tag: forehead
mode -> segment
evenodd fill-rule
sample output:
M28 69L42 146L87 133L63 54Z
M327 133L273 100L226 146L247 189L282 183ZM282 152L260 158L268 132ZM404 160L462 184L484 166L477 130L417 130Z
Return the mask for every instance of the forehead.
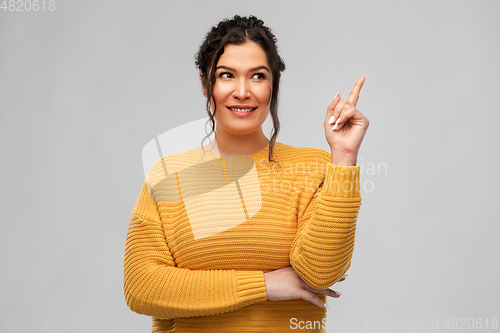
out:
M217 65L223 65L231 67L238 69L239 68L241 69L254 67L259 66L265 66L269 67L267 55L260 45L254 42L250 41L240 45L230 44L225 45L224 52L220 57L218 61Z

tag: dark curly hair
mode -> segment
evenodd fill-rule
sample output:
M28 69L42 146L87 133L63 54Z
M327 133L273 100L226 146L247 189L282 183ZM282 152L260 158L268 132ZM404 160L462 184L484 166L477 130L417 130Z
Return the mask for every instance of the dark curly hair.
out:
M195 63L200 72L202 83L207 95L207 111L211 125L211 132L204 137L201 143L215 131L215 121L214 115L216 111L210 112L210 102L213 97L213 87L215 83L215 69L221 55L223 54L225 45L230 44L240 45L248 41L252 41L260 45L265 52L270 66L273 79L272 86L272 93L270 105L270 112L273 123L273 128L269 146L269 154L268 161L272 160L273 147L280 129L280 124L277 113L279 86L280 82L281 72L285 70L285 65L278 52L276 43L277 39L268 27L265 26L263 21L254 16L244 17L236 15L231 19L226 19L221 21L208 32L204 41L200 47L199 51L195 56Z

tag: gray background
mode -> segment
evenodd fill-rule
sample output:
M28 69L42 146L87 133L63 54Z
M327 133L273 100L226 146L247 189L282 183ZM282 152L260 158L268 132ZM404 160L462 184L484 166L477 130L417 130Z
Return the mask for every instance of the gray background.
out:
M169 129L207 116L193 57L209 28L220 20L236 14L258 16L272 28L287 68L283 75L279 111L283 129L277 140L294 146L328 148L322 127L326 107L338 91L346 97L358 77L367 76L357 108L372 121L357 160L362 169L363 202L358 221L355 251L348 279L334 287L344 294L340 299L329 299L329 323L351 323L343 331L372 332L401 322L407 327L398 331L447 332L446 320L474 319L471 331L490 331L493 318L500 319L499 218L499 68L500 1L210 1L56 1L56 11L20 12L0 11L0 117L2 230L0 234L1 272L0 332L149 332L151 318L130 312L123 298L123 256L128 220L144 179L140 152L147 142Z

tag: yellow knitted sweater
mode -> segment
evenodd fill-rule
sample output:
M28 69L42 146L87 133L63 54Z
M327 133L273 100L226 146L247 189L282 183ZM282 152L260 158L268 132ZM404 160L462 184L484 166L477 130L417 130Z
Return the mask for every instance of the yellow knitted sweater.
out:
M308 332L325 332L327 311L305 300L267 301L264 273L291 265L304 282L315 288L324 289L336 283L350 267L354 246L356 223L361 201L359 189L359 166L339 166L331 164L331 154L318 148L297 148L276 142L273 153L274 161L267 161L269 145L254 155L221 158L199 147L184 153L164 156L152 167L146 179L131 215L124 256L124 291L126 302L132 311L152 317L152 332L295 332L299 322L310 322ZM326 302L326 295L315 294Z

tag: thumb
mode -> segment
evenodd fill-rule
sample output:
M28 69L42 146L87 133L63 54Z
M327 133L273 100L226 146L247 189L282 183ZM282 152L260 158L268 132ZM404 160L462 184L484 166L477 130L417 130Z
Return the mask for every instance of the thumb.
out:
M321 308L327 308L328 306L317 296L313 293L306 290L302 289L303 291L300 295L302 299L310 302Z

